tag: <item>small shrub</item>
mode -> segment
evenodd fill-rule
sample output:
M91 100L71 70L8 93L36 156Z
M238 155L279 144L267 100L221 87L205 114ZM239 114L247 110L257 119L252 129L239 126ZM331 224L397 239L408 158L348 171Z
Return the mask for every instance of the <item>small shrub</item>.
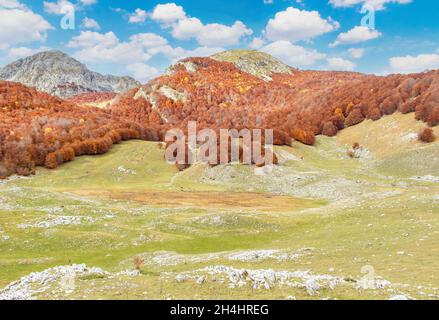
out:
M143 264L143 263L142 259L138 256L137 255L134 259L134 265L136 269L136 270L140 271Z
M381 119L382 115L382 114L379 108L375 108L373 109L372 109L369 115L369 118L374 121L376 121L380 119Z
M346 125L349 126L353 126L362 122L365 118L360 109L353 109L352 112L351 111L346 119Z
M436 137L435 136L433 130L430 128L425 128L418 134L419 141L423 142L428 143L434 142Z
M49 153L46 157L45 163L45 167L49 169L55 169L58 167L57 154L56 152L51 152L53 153Z
M323 125L322 134L328 136L328 137L332 137L338 134L338 128L331 122L327 122Z
M303 130L299 129L295 129L292 131L292 135L294 139L304 144L309 145L314 145L315 143L315 136L313 132Z

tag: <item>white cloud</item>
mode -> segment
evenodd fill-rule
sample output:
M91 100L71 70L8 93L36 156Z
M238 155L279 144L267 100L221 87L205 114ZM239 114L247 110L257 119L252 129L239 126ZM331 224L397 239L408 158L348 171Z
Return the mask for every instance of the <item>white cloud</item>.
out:
M97 3L97 0L80 0L81 4L86 5L84 6L92 5Z
M202 32L203 26L202 22L197 18L185 18L175 22L177 23L173 26L172 35L173 37L180 40L188 40L195 37Z
M172 32L173 37L180 40L187 40L193 38L197 40L200 45L205 46L230 46L239 44L241 38L253 34L252 30L247 28L241 21L236 21L232 26L228 26L216 23L212 24L203 25L200 20L193 18L182 20L180 20L174 28Z
M249 45L249 48L254 49L259 49L265 45L266 41L264 39L257 37L255 37L251 42Z
M407 4L412 2L412 0L330 0L329 3L333 5L335 7L351 7L360 4L369 8L372 8L376 10L381 10L385 9L385 5L388 3Z
M144 10L137 8L134 13L129 16L129 22L132 23L140 23L144 22L147 18L148 17L148 13Z
M178 55L173 59L173 62L189 57L208 57L217 53L225 51L227 49L220 47L198 47L198 48L191 50L183 50L179 52L178 51Z
M147 61L152 57L141 48L132 45L131 43L124 42L120 43L113 47L108 47L100 45L97 45L93 47L84 48L75 53L74 55L78 60L86 62L95 63L129 63L135 61Z
M106 47L114 46L118 44L119 40L113 32L109 32L105 34L89 31L81 31L79 36L74 37L67 45L67 47L72 48L87 48L92 47L98 45Z
M16 59L33 55L35 50L27 47L14 47L9 50L9 55L12 59Z
M162 27L171 29L171 33L174 38L180 40L185 40L196 39L201 46L215 47L222 46L231 46L239 44L242 37L251 35L253 31L245 26L241 21L237 21L231 26L215 23L207 24L203 24L200 19L193 17L188 17L182 6L178 6L174 3L170 3L166 4L160 4L155 7L151 16L152 19L160 23Z
M164 38L158 35L151 33L143 33L132 35L128 41L120 41L113 32L103 33L88 31L82 31L79 35L71 39L71 41L66 46L70 48L79 49L73 54L76 58L84 62L99 63L143 63L147 61L153 56L160 54L164 55L170 59L172 59L181 52L185 50L174 48L168 45L168 41Z
M339 45L348 44L353 44L367 41L381 37L383 35L379 31L371 29L367 27L361 26L357 26L347 32L339 34L335 42L331 43L329 47L334 47Z
M126 68L126 69L132 77L136 79L141 82L145 82L149 80L155 76L159 74L159 70L155 68L144 63L132 63L134 64L129 64Z
M170 24L186 18L186 14L183 8L184 7L179 6L174 3L168 3L166 4L160 4L155 7L152 13L151 18L154 20L159 22L163 24Z
M79 1L75 4L68 0L58 0L54 2L46 1L43 2L44 7L44 11L47 13L57 15L63 15L72 12L76 8L80 9L82 5L83 6L89 6L97 3L97 0L81 0Z
M46 47L42 47L35 49L34 49L26 47L14 47L9 50L9 57L14 60L21 58L30 56L36 54L36 53L49 50L50 49Z
M100 26L98 22L95 20L91 18L85 17L87 18L84 18L81 25L85 28L87 29L91 29L100 30Z
M142 33L140 34L136 34L132 36L129 38L132 43L137 44L145 48L151 48L156 47L163 46L168 44L168 41L164 38L156 34L152 33Z
M75 8L74 4L67 0L59 0L56 2L52 2L44 1L44 9L46 13L57 15L61 15L66 14L70 12Z
M428 70L435 69L439 69L439 54L421 54L416 56L406 55L408 56L393 57L389 60L390 66L393 72L402 73L411 73L422 72Z
M301 46L295 45L288 41L282 40L272 43L260 49L261 51L272 55L287 64L294 67L309 66L314 65L318 61L325 58L327 55L320 53L315 50L307 49Z
M0 46L4 47L21 43L25 43L35 41L45 41L47 37L47 31L54 28L41 16L35 13L23 5L19 1L1 0L0 5Z
M289 7L284 11L278 12L273 19L270 19L266 28L265 33L267 38L272 41L283 40L287 40L293 42L310 39L335 30L339 28L339 23L332 20L331 18L323 19L317 11L311 11L301 10L293 7Z
M342 58L334 57L336 58L328 58L327 61L327 67L329 70L342 71L352 71L356 66L357 65L353 62Z
M177 57L184 56L187 51L180 47L174 48L170 46L165 38L153 33L141 33L130 36L127 41L122 41L112 32L102 33L90 31L83 31L77 36L72 38L67 47L77 50L72 54L75 58L85 63L89 63L103 65L109 64L115 70L123 70L138 80L144 82L159 74L159 70L147 63L153 56L162 55L173 62Z
M20 3L18 0L0 0L0 8L11 9L27 9L25 5Z
M105 64L109 63L116 69L121 70L121 68L138 80L144 82L159 74L159 70L147 63L153 56L162 55L172 62L188 57L197 56L209 56L218 52L224 51L224 48L217 47L213 48L207 47L200 47L193 50L186 50L180 47L173 48L164 37L151 33L145 33L135 34L129 37L128 41L120 41L113 32L103 33L88 31L82 31L79 35L71 39L67 47L78 50L72 55L82 62L98 64Z
M363 57L365 52L366 51L362 48L352 48L348 49L348 52L352 58L357 59L359 59Z

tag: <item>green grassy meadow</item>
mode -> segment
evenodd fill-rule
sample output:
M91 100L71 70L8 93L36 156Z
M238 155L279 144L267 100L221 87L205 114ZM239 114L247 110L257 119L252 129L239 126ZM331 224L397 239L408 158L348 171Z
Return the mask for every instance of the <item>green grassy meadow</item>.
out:
M374 123L367 122L345 130L336 138L319 137L315 148L296 143L291 147L275 148L281 163L265 174L249 166L231 165L210 168L200 163L181 173L162 159L164 151L155 143L136 141L124 142L102 156L80 157L54 171L39 169L35 177L0 180L0 297L24 297L36 299L353 299L387 299L397 296L419 299L437 299L439 295L439 143L427 144L404 140L410 133L408 116L395 115L403 120L398 128L375 134L385 136L379 144L371 132L378 126L387 127L393 116ZM347 147L358 141L369 153L354 160L347 155ZM84 270L70 273L70 266L87 265ZM60 271L53 267L66 266Z

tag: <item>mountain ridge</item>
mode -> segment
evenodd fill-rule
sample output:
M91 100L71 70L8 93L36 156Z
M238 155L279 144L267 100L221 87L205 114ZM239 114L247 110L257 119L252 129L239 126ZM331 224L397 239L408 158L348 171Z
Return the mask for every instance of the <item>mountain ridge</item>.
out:
M110 92L121 93L141 84L132 78L127 76L120 77L111 75L105 75L89 70L85 65L61 51L57 50L52 50L39 53L13 62L0 69L0 80L18 82L30 87L34 87L40 91L63 98L67 98L84 93L101 92Z

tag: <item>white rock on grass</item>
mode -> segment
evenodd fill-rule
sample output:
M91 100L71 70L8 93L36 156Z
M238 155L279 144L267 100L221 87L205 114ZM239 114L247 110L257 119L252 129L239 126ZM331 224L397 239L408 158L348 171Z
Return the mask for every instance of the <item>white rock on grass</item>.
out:
M376 277L370 278L368 277L364 277L357 282L355 287L359 290L372 290L383 289L391 286L392 284L390 281L383 279L380 277Z
M411 132L413 133L409 133L403 136L402 139L404 141L410 142L411 141L417 141L418 139L418 135L419 134Z
M136 175L138 173L135 170L131 169L127 169L123 166L119 166L117 169L118 172L124 174Z
M426 182L433 182L438 183L439 181L439 176L427 175L423 176L416 176L409 178L412 180Z
M0 240L6 241L10 240L10 238L1 227L0 225Z
M296 251L290 252L283 250L272 249L270 250L254 250L242 251L226 252L192 255L185 255L174 252L161 251L150 253L146 253L139 255L142 259L145 265L165 266L174 266L191 263L203 263L214 260L225 259L232 261L247 262L256 262L270 259L280 261L287 261L289 260L294 261L312 252L313 248L302 248Z
M277 250L260 250L258 251L248 251L240 252L233 254L229 255L229 260L236 261L253 261L269 259L283 260L287 260L288 256L289 255L285 254L279 255L279 251Z
M243 251L231 254L227 258L232 261L251 262L271 259L279 261L296 260L300 258L309 252L313 250L312 248L303 248L293 252L289 253L284 251L278 250L265 250Z
M391 296L388 300L414 300L412 297L405 295L401 294L399 295Z
M319 290L321 290L321 286L319 285L315 279L308 279L305 284L307 292L310 296L312 296L317 293L318 293Z
M41 228L45 229L57 226L75 225L79 225L83 223L94 223L94 218L87 216L58 216L48 215L48 218L49 219L33 223L23 223L16 226L21 229L34 228Z
M237 288L249 285L254 289L263 289L267 290L277 286L285 286L305 289L308 294L313 295L323 288L334 289L338 284L346 283L343 279L335 276L325 275L316 275L312 274L308 271L277 271L269 269L259 269L255 270L247 269L237 269L232 267L219 265L220 266L211 266L188 273L180 274L180 276L184 276L185 280L191 279L195 280L200 277L200 273L206 273L216 279L216 281L225 280L230 288Z
M74 281L75 277L93 274L102 275L108 275L108 273L102 269L93 267L90 268L83 264L78 265L64 266L59 266L47 269L41 272L35 272L23 277L19 280L12 283L0 291L0 300L28 300L35 299L36 294L44 292L49 289L50 289L53 284L58 281L62 286L63 279L69 278Z
M184 275L179 274L179 275L176 276L175 279L178 283L181 283L186 281L187 279L188 278Z
M196 281L196 282L198 285L202 285L206 280L206 277L204 276L200 276Z

